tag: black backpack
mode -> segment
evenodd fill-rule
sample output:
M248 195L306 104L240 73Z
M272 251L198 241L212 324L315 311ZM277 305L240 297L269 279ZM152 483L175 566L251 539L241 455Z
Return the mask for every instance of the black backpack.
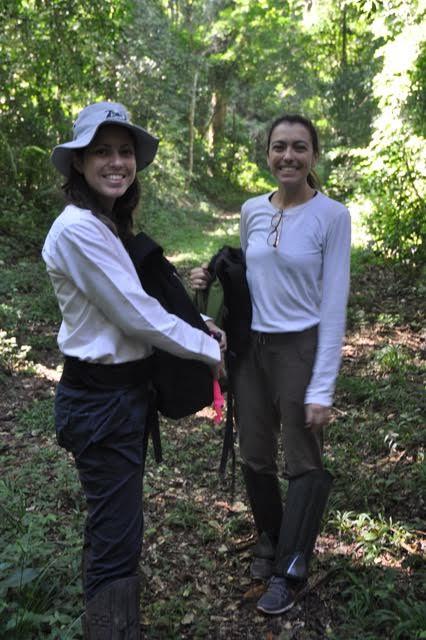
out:
M246 276L246 267L244 255L240 248L224 246L213 256L208 266L211 279L207 289L197 291L195 298L196 304L200 311L214 318L216 323L225 330L227 337L227 351L225 355L226 372L227 408L224 438L219 473L224 476L229 455L232 459L232 495L234 495L235 487L234 414L233 375L238 364L238 360L248 347L250 336L252 317L252 304Z
M156 392L156 407L161 414L168 418L179 419L195 413L213 402L213 377L209 366L199 361L181 358L156 348L152 357L153 365L152 382ZM145 233L142 232L126 241L126 248L134 264L143 288L148 294L157 299L166 310L184 320L192 326L209 334L209 330L182 283L176 269L163 255L163 249Z
M211 260L208 269L213 277L217 277L222 287L223 295L222 327L226 333L227 337L228 352L234 356L238 356L246 350L250 337L252 314L252 307L249 289L246 278L246 265L242 249L228 246L223 246Z

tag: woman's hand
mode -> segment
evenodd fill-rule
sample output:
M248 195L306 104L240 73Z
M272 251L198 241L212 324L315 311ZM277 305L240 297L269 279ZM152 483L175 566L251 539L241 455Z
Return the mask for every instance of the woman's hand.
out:
M206 320L206 324L209 329L212 336L217 339L222 353L226 351L227 343L226 337L226 333L221 329L211 320Z
M204 264L200 267L196 267L191 270L189 276L189 282L192 289L198 290L202 290L206 289L211 279L211 276L208 270L208 264Z
M330 420L330 407L325 406L317 404L305 404L305 426L313 432L317 431L328 424Z

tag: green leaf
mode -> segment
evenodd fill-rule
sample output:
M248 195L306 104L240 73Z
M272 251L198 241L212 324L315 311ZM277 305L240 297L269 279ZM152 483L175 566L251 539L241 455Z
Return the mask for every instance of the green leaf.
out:
M12 575L5 579L0 582L0 590L4 590L10 588L14 588L21 587L32 582L37 579L41 572L41 569L27 568L23 570L19 570L15 571Z
M362 535L363 540L368 541L373 541L378 539L378 535L377 532L372 531L368 531Z

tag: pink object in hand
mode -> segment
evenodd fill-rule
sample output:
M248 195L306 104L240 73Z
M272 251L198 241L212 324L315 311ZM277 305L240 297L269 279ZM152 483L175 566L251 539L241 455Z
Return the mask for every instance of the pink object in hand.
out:
M224 406L224 400L218 380L215 379L213 382L213 407L215 411L214 422L217 424L222 421L222 410Z

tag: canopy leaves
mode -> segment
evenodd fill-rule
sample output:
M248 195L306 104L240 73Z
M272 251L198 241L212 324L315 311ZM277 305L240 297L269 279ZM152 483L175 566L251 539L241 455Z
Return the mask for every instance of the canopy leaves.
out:
M137 120L162 138L157 166L146 178L147 208L172 191L181 194L192 180L210 194L224 190L259 192L268 184L265 162L265 131L269 122L283 111L302 111L320 125L323 153L319 171L330 194L344 199L364 214L375 247L387 256L415 265L425 256L422 241L424 226L425 39L422 27L424 4L419 0L362 1L348 0L261 0L208 0L106 0L100 5L84 0L19 0L13 3L1 0L0 79L2 90L0 100L0 163L5 182L2 228L8 226L10 207L22 210L22 200L40 206L37 194L49 192L57 183L47 159L53 145L69 136L70 122L82 106L97 99L122 100Z

